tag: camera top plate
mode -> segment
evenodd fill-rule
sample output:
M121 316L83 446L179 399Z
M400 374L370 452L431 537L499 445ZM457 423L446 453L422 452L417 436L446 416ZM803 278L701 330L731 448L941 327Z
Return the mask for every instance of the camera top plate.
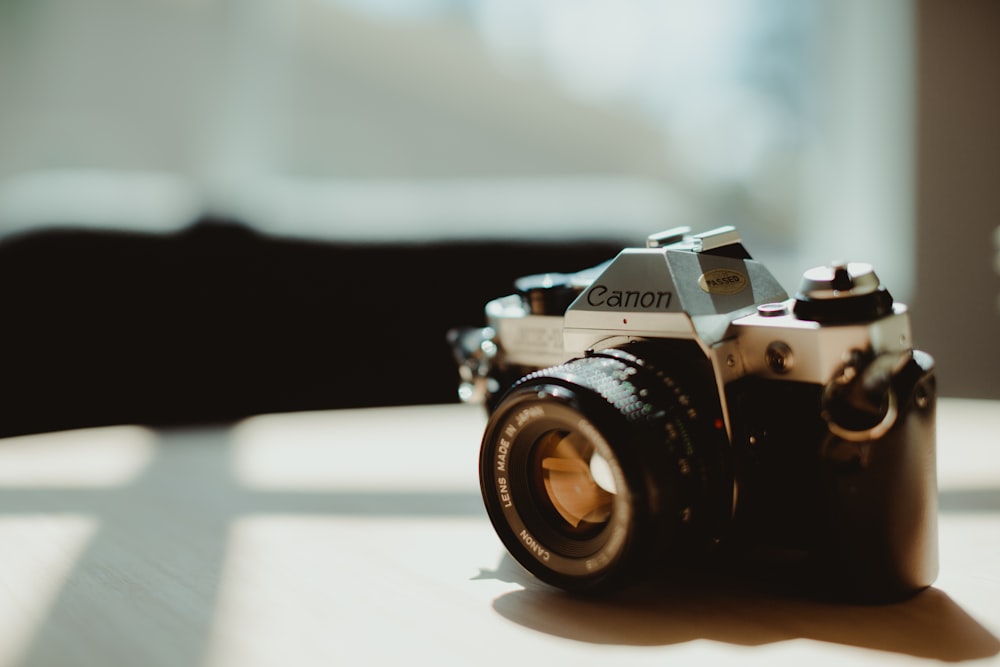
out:
M565 312L564 333L567 350L585 350L603 338L618 336L696 338L708 347L723 339L732 321L755 311L757 305L785 300L789 296L768 270L747 254L735 229L724 227L701 235L690 236L681 228L651 236L645 248L626 248L582 292Z

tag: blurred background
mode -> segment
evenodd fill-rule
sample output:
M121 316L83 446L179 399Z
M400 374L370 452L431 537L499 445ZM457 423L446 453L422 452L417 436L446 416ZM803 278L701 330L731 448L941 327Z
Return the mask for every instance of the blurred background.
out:
M667 226L736 224L749 248L792 293L804 268L838 259L870 261L895 297L913 307L916 341L938 358L940 387L945 395L1000 398L1000 131L1000 3L978 0L439 0L0 0L0 349L1 433L120 421L217 420L261 411L453 400L453 372L442 342L444 327L477 323L484 299L504 293L511 277L538 270L575 270Z

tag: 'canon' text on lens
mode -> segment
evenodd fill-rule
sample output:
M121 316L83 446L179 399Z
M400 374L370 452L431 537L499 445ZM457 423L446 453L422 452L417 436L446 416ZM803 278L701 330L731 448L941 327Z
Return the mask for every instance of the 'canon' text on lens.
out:
M524 529L522 529L519 535L522 541L529 550L533 552L536 556L544 561L548 561L551 557L550 552L545 549Z

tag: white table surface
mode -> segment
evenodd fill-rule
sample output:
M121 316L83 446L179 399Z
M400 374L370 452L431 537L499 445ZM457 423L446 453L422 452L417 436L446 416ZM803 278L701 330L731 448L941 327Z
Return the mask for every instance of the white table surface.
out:
M864 607L785 598L768 592L711 587L670 592L659 586L638 589L616 600L590 601L573 598L538 584L506 555L480 505L476 462L484 415L475 407L459 405L321 412L257 417L229 427L156 432L136 425L0 439L0 665L233 665L692 665L715 664L806 665L909 664L964 661L1000 664L1000 402L941 400L939 415L939 452L941 573L936 586L904 604Z

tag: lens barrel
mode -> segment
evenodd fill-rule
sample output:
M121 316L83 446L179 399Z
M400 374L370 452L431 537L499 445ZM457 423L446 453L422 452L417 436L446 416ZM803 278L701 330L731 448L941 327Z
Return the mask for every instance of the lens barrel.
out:
M495 531L518 562L545 582L573 591L595 591L624 586L666 557L700 554L716 539L732 508L732 485L727 463L728 441L710 366L697 347L684 341L633 344L597 353L528 375L506 392L488 422L480 457L481 490Z

